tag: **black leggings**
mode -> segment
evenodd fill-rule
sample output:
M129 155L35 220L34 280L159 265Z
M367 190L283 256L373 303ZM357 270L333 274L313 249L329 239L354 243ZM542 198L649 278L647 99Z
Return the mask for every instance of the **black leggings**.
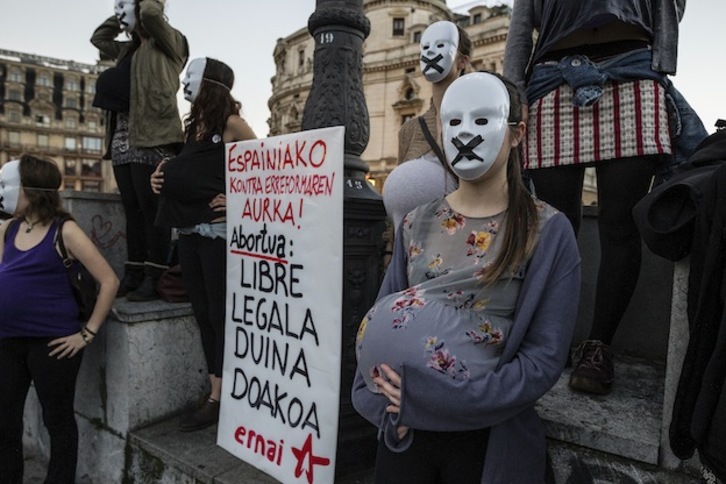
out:
M415 430L411 445L406 451L398 453L390 451L384 442L382 436L379 440L375 468L375 484L477 484L481 481L489 437L489 429L459 432L435 432Z
M151 191L150 178L156 167L152 165L137 163L129 163L112 167L119 190L126 217L127 260L135 263L151 262L158 265L166 265L171 233L169 229L155 226L155 221L158 205L158 196Z
M82 358L82 351L72 358L59 358L49 356L51 349L47 345L53 338L0 338L0 416L0 483L23 483L23 417L25 400L32 380L42 408L43 421L50 437L50 455L46 483L74 483L78 451L78 432L73 405L74 401L76 381Z
M639 276L642 256L641 237L632 216L632 208L648 192L658 161L658 157L641 157L620 159L602 162L596 166L598 193L598 224L601 255L597 281L593 322L589 338L610 344L634 292ZM538 197L564 213L572 224L576 234L579 230L582 211L582 192L585 166L578 165L534 170L528 172L533 182Z
M226 289L226 242L224 238L210 238L195 234L187 235L179 234L179 259L183 281L187 290L195 317L199 326L203 349L209 373L218 377L222 377L225 333Z

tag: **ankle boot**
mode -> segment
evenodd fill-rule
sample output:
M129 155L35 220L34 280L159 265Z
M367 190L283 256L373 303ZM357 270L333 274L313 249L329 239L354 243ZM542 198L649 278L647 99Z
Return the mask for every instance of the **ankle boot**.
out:
M159 279L161 275L168 267L145 262L144 269L144 277L142 282L137 289L127 294L127 300L136 302L149 301L161 298L160 297L156 288Z
M141 285L144 278L144 267L143 263L127 262L124 265L124 275L120 283L117 293L117 297L124 297L130 292L136 290Z

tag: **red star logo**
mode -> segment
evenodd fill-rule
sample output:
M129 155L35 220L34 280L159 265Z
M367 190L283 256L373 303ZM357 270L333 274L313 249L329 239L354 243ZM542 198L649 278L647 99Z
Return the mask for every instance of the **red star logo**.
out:
M313 465L324 465L326 466L330 464L330 459L320 456L313 455L312 444L312 434L309 434L302 448L300 449L293 447L292 451L298 462L297 463L294 474L296 478L300 477L304 471L305 472L308 484L313 484Z

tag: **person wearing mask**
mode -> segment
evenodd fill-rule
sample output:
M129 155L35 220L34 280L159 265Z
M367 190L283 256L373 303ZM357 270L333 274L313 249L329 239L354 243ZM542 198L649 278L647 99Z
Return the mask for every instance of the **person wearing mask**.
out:
M102 58L116 60L116 65L99 75L93 105L106 110L106 157L111 159L126 218L127 263L118 296L126 296L129 301L147 301L159 298L156 287L159 277L167 267L171 235L170 229L154 225L159 198L151 192L149 177L161 161L175 155L183 143L183 132L176 99L180 75L188 59L189 51L186 37L170 25L164 13L164 0L116 0L113 14L93 32L91 43L99 49ZM116 41L117 36L124 31L130 36L130 41Z
M221 393L225 332L226 290L226 234L225 143L256 138L255 134L240 114L241 105L230 95L234 82L234 73L228 65L216 59L206 57L192 60L187 69L183 83L183 91L186 99L191 102L191 110L185 121L185 145L179 155L159 165L151 178L151 187L160 197L157 225L177 228L179 233L179 259L182 275L200 331L202 346L206 360L210 384L210 392L197 407L182 417L179 428L183 431L194 431L214 424L218 421Z
M460 181L457 189L446 196L424 204L406 214L396 235L393 257L375 303L361 323L356 340L357 369L352 392L353 407L380 430L375 473L376 483L405 483L544 482L546 469L545 429L535 409L536 401L556 383L566 362L576 318L580 283L580 259L572 227L565 216L532 196L522 181L518 148L525 131L517 88L495 73L477 72L457 78L445 92L440 111L445 157Z
M84 349L93 342L113 304L119 282L113 270L90 239L62 207L59 190L62 185L62 174L54 162L24 154L20 159L8 162L0 170L0 210L13 217L0 224L0 361L0 482L22 483L24 469L23 446L23 416L26 398L32 382L42 409L43 421L50 438L50 454L46 482L75 484L78 450L78 431L74 409L75 387ZM88 322L79 322L79 307L72 290L67 269L55 243L58 236L62 238L68 254L74 261L82 263L98 283L98 296ZM58 233L62 219L62 232Z
M398 166L392 170L386 179L383 191L383 202L395 232L404 215L420 204L448 194L456 188L457 179L449 168L441 150L440 139L441 127L438 118L442 98L448 86L468 69L472 47L472 43L466 32L451 21L439 21L433 23L423 32L420 42L420 69L426 81L431 83L432 91L431 106L423 115L407 120L399 130Z

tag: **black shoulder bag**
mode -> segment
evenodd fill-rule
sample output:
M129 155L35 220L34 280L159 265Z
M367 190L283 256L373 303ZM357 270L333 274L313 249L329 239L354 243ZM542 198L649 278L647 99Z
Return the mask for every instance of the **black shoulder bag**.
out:
M68 218L59 219L57 228L54 239L54 245L60 252L63 264L67 271L70 284L79 309L79 320L83 323L87 322L90 318L97 300L98 290L97 282L95 279L80 261L75 261L69 257L63 240L62 231L63 225Z

